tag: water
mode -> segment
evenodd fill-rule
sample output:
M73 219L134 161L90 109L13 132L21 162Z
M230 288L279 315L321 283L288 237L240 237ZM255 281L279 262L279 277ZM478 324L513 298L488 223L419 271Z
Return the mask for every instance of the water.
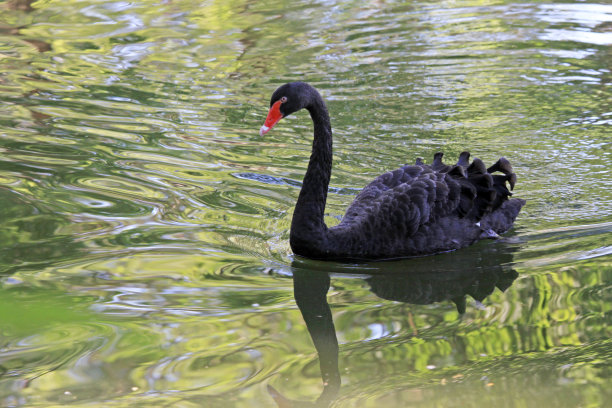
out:
M342 407L482 407L602 407L611 402L612 218L611 80L612 6L602 3L339 1L71 2L14 0L0 3L0 345L0 406L82 406L273 407L275 397ZM270 94L279 84L302 79L318 87L328 102L335 134L334 163L327 214L327 224L336 224L357 191L378 174L443 149L450 161L466 148L489 164L503 154L511 161L519 178L515 194L529 201L509 235L449 254L397 262L356 265L306 261L293 256L288 245L289 222L309 155L312 128L304 111L284 120L263 138L257 133L266 115Z

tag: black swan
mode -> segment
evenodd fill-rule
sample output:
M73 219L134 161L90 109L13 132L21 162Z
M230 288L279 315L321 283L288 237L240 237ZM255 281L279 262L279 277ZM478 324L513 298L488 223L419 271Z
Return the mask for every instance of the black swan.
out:
M314 139L311 156L293 216L290 234L290 245L295 254L314 259L350 261L380 260L433 254L462 248L484 238L494 238L511 227L525 201L521 199L508 199L513 194L506 188L506 181L512 190L517 178L508 160L502 157L488 169L480 159L475 158L470 165L468 152L462 152L456 165L445 165L442 161L442 153L437 153L431 165L425 164L418 158L415 165L407 165L377 177L359 193L338 225L328 228L324 222L324 213L332 166L332 131L326 104L316 89L304 82L292 82L281 86L272 94L269 112L259 135L264 135L282 118L304 108L308 110L314 124Z

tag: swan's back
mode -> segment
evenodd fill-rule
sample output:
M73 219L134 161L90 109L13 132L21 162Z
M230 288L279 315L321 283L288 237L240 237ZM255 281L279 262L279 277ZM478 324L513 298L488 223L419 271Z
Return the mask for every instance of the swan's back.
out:
M463 152L457 164L449 166L442 163L442 153L435 154L432 165L426 165L419 159L415 165L407 165L378 177L364 188L349 207L340 224L329 229L325 257L333 256L338 259L381 259L432 254L461 248L483 238L490 238L507 231L512 225L525 201L518 199L508 199L512 194L506 186L507 181L513 189L516 177L509 162L503 158L487 169L482 160L476 159L469 165L469 153Z

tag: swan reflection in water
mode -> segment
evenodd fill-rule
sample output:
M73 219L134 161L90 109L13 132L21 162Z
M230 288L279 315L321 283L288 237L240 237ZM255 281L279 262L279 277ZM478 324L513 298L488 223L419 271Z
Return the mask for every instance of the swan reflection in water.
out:
M502 242L497 242L489 245L479 246L437 256L411 259L398 262L366 264L361 267L354 266L349 269L350 274L361 274L373 293L383 299L421 305L452 300L459 314L465 313L467 295L480 303L497 288L503 292L510 287L518 276L517 272L511 268L513 246ZM330 287L330 272L317 270L317 266L324 268L330 264L318 263L300 259L294 261L292 265L295 299L311 337L318 355L323 388L321 395L313 402L292 400L284 396L280 391L269 385L267 390L279 407L327 407L338 397L341 385L341 378L338 364L339 350L332 314L327 299L327 293Z

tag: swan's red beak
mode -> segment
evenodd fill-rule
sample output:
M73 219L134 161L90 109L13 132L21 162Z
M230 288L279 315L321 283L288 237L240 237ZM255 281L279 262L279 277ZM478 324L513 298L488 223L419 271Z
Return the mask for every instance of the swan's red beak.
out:
M280 100L275 102L272 106L269 111L266 119L263 125L260 130L260 136L262 136L268 132L271 128L277 124L280 119L282 119L283 115L280 111L280 106L282 102Z

